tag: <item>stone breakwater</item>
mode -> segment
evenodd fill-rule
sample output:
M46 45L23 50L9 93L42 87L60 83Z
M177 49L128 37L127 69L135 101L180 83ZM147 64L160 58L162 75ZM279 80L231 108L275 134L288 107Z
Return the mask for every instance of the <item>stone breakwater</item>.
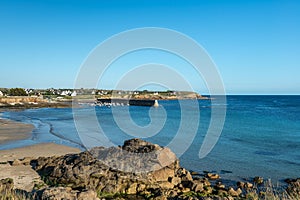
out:
M170 149L138 139L133 139L124 142L124 146L107 148L99 147L77 154L70 154L62 156L42 157L35 159L28 159L16 160L11 163L13 165L30 165L40 175L41 180L36 183L31 191L27 192L18 190L23 196L29 199L47 199L51 200L68 199L136 199L186 199L190 200L195 199L248 199L254 197L262 197L266 195L265 191L256 192L257 185L263 184L264 180L260 177L256 177L252 183L248 182L239 182L236 186L230 187L223 184L219 179L219 175L208 173L203 177L196 173L192 173L180 166L179 161ZM284 192L289 195L300 195L300 179L290 180L289 186ZM0 180L0 198L4 191L15 191L13 188L13 181L9 179Z
M156 101L157 100L145 99L134 99L116 98L97 98L95 102L97 105L104 106L110 105L108 106L122 105L120 106L126 105L143 106L154 106Z

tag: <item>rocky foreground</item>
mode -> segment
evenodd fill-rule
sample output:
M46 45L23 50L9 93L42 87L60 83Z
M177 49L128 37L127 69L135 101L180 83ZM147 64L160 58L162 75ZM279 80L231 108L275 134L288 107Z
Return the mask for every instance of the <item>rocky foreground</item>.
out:
M36 182L31 190L27 191L15 188L12 179L2 179L0 182L0 199L30 199L55 200L66 199L70 200L123 199L219 199L273 199L280 199L284 196L288 199L299 199L300 195L300 179L293 180L289 180L288 187L284 189L281 193L275 193L268 188L257 187L264 184L264 180L259 177L254 178L253 182L239 182L236 186L230 187L223 184L219 179L219 175L215 174L207 173L203 176L191 172L180 166L179 161L171 150L139 139L126 140L123 146L107 148L98 147L91 150L75 154L70 154L62 156L42 157L36 159L28 158L11 162L8 164L30 166L39 174L40 178Z

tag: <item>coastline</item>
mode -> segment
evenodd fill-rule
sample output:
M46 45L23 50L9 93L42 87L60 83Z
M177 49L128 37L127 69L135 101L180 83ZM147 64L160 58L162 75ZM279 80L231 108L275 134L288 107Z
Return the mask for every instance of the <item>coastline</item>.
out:
M127 101L131 100L132 101L152 101L159 100L165 101L186 100L211 100L212 98L205 96L198 95L196 96L192 95L180 96L171 96L167 97L163 96L151 96L143 95L137 96L130 98L127 96L114 97L110 96L104 96L100 98L93 96L94 97L87 96L78 96L71 99L61 99L57 101L45 101L45 99L40 99L36 102L29 102L23 98L27 99L27 97L0 97L0 120L1 118L1 113L4 112L20 111L28 109L52 108L78 108L82 107L82 104L92 104L90 103L96 104L98 99L109 100L113 100L115 99Z
M202 168L198 168L196 169L190 168L186 165L182 165L188 170L191 172L193 171L196 175L198 172L201 176L203 175L207 172L220 174L221 177L222 178L217 181L221 181L224 185L229 186L236 185L237 180L233 179L235 180L230 181L230 183L226 181L230 180L232 179L229 179L225 178L225 175L223 175L222 171L225 171L225 174L227 174L226 170L228 170L227 168L216 169L215 167L207 165L205 166L209 166L206 169ZM253 177L257 176L264 177L266 181L268 178L268 176L265 176L261 174L257 173L250 176L239 176L239 180L243 181L247 181L251 182L253 178ZM295 178L298 176L281 176L280 179L282 181L278 182L281 184L285 183L283 182L285 178ZM7 109L3 111L20 111L24 109L22 109ZM233 174L237 171L229 169L228 173L229 174ZM259 154L258 157L262 157L266 155ZM13 161L13 159L10 160ZM46 112L48 112L47 110ZM226 164L225 166L227 166ZM276 178L275 180L277 180ZM276 184L276 181L275 182Z
M237 199L284 199L299 199L300 183L300 179L289 179L286 186L282 188L277 187L268 180L264 180L263 177L255 177L251 180L244 182L236 182L235 185L229 185L223 182L218 174L206 172L202 175L195 172L191 172L180 165L180 161L170 149L137 138L124 141L123 146L106 148L102 147L96 147L89 151L80 152L75 149L61 152L56 151L63 146L54 144L44 144L34 145L30 148L23 148L15 149L14 153L19 155L14 159L0 162L0 171L5 172L0 174L0 192L5 195L11 195L17 199L61 199L77 199L79 200L90 199L182 199L180 200L201 199L205 200L218 199L230 200ZM149 153L148 156L135 156L140 153ZM30 153L30 157L24 157L24 151ZM6 151L0 151L0 156ZM157 152L151 155L152 150ZM53 155L49 154L51 148ZM43 150L48 154L42 154Z

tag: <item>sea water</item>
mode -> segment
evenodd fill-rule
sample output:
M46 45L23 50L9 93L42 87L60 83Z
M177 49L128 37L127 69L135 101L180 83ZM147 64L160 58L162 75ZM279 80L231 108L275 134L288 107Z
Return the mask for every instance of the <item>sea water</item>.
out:
M200 117L200 121L195 136L181 134L179 141L183 141L181 146L188 145L180 157L181 165L187 169L199 172L206 171L212 171L220 174L223 179L235 181L256 176L261 176L265 178L270 178L274 181L281 181L286 178L293 178L300 177L300 96L258 96L250 95L248 96L227 96L226 105L227 109L225 123L220 138L210 153L205 158L199 159L199 150L207 131L211 118L211 107L226 106L224 105L211 105L210 100L198 100L198 105L189 100L184 100L186 115L182 120L182 101L159 101L160 107L156 110L150 107L136 106L118 106L114 107L84 106L75 110L84 121L86 129L80 130L79 135L75 125L72 108L50 108L32 109L16 112L5 112L2 117L33 124L35 128L30 138L1 145L0 149L7 149L45 142L52 142L85 149L85 145L82 141L83 131L93 134L95 124L90 124L94 113L105 136L113 145L122 145L124 140L138 136L148 141L164 146L173 141L183 120L191 124ZM155 122L159 122L159 127L154 134L149 136L148 129ZM122 128L115 120L116 115L122 123ZM183 131L189 132L189 126L183 126ZM192 141L186 145L185 141ZM135 130L136 126L141 128ZM200 112L196 112L199 108Z

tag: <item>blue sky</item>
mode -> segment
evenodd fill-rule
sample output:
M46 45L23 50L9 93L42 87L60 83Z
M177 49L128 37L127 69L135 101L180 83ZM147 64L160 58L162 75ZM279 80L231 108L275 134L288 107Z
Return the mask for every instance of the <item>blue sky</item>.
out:
M195 40L204 47L216 64L222 77L226 90L228 94L300 94L300 57L300 2L286 0L278 1L264 0L242 1L200 0L196 1L156 0L147 1L139 0L113 0L109 1L93 0L1 0L0 5L0 65L1 69L0 78L0 87L49 88L72 88L77 74L83 61L96 46L110 36L129 29L145 27L160 27L172 29L184 33ZM130 56L111 69L111 74L107 73L99 87L112 88L114 84L109 82L119 71L121 64L130 68L130 59L140 61L134 64L141 64L146 61L160 62L172 58L167 55L158 56L157 52L153 54L145 51L145 60L138 53L136 57ZM203 82L192 75L192 71L186 70L186 75L196 91L206 93ZM185 71L186 66L175 66L178 71ZM177 58L172 61L166 61L170 65L174 64Z

